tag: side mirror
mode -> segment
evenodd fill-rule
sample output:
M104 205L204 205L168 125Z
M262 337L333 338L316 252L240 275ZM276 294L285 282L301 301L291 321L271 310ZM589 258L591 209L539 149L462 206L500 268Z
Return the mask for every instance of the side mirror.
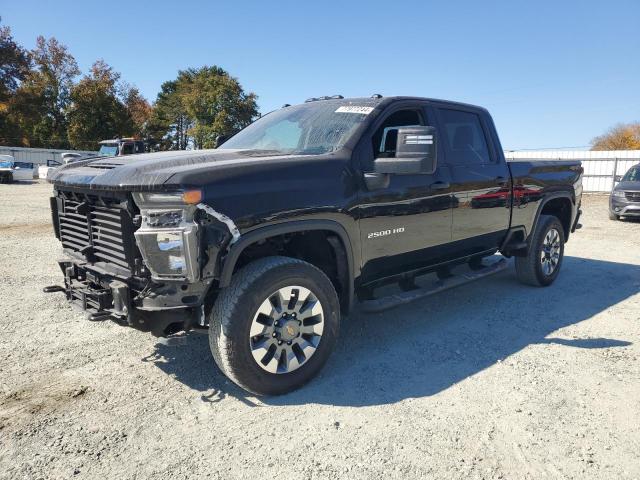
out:
M616 182L620 182L622 180L622 176L620 175L615 175L614 180Z
M437 165L437 147L436 128L427 126L417 126L415 127L403 127L398 129L397 138L397 143L395 151L395 157L389 158L379 158L374 161L374 169L376 173L387 174L430 174L434 173Z
M215 143L215 147L213 148L218 148L227 141L230 137L230 135L218 135L216 138Z

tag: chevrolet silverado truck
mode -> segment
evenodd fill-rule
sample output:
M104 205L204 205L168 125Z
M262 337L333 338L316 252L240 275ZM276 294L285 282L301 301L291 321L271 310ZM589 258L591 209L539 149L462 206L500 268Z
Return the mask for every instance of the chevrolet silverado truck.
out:
M92 320L110 319L163 337L198 328L208 330L210 347L217 366L235 383L254 394L281 394L299 387L319 372L335 345L341 320L358 302L362 311L379 311L495 273L512 263L502 257L515 257L516 277L526 284L545 287L553 283L561 270L565 243L579 225L583 170L579 161L506 161L491 117L485 109L467 104L422 98L374 96L370 98L319 97L266 114L213 150L170 151L138 155L134 158L105 157L65 165L51 172L53 224L65 256L59 260L65 286L48 286L45 291L64 291L68 300L81 306Z

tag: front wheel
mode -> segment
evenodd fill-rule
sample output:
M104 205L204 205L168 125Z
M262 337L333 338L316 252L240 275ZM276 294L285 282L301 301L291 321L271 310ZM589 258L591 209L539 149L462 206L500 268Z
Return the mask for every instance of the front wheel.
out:
M620 216L611 212L609 212L609 219L612 220L619 220L620 218Z
M535 286L547 286L554 282L558 275L562 264L565 240L563 227L557 217L548 215L541 215L536 228L532 236L527 257L516 257L515 265L518 279L523 283Z
M319 372L333 349L338 335L340 318L338 297L332 283L322 271L307 262L287 257L267 257L248 264L234 275L230 285L221 291L212 311L209 323L209 337L212 354L218 366L227 377L244 389L259 395L276 395L286 393L303 385Z

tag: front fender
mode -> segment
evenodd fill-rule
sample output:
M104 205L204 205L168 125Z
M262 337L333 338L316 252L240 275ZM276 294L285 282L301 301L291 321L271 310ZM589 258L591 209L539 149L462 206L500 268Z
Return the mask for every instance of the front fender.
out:
M244 250L249 246L259 241L284 234L317 230L329 231L336 234L343 243L346 255L348 279L348 305L351 305L353 299L354 279L357 275L353 246L345 228L336 221L329 220L312 219L314 220L302 220L289 222L261 227L242 235L229 249L223 260L218 284L222 288L229 285L237 262Z

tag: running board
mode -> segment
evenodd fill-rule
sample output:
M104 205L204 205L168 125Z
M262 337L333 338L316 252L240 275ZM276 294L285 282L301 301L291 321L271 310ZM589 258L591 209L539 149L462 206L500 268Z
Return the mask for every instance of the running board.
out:
M361 302L361 310L368 313L372 313L381 312L397 306L409 303L449 289L457 287L504 270L508 267L508 261L504 258L478 270L455 274L451 277L436 281L430 286L402 292L383 297L376 299L368 300Z

